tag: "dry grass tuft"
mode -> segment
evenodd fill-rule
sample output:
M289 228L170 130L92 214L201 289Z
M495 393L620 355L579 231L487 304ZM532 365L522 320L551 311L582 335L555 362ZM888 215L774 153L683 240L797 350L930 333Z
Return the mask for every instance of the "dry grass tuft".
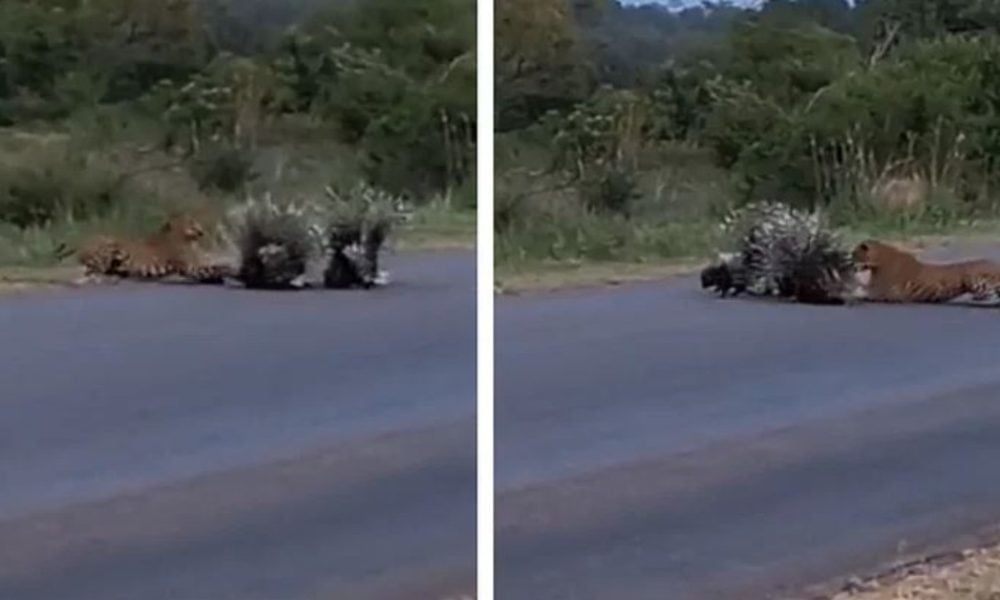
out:
M855 590L839 593L831 600L1000 600L1000 544L987 547L965 551L954 556L955 560L915 565L891 576L854 586Z

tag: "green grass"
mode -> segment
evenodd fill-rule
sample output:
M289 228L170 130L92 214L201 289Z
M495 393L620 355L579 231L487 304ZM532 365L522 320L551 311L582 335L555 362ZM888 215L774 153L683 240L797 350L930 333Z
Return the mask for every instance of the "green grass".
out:
M722 216L740 201L739 189L731 174L713 165L711 156L701 148L667 143L646 149L639 158L638 169L631 173L635 193L627 217L596 206L594 192L600 189L600 180L568 182L547 167L552 158L543 141L510 134L498 137L495 220L498 230L495 236L496 288L505 291L544 289L664 277L691 271L715 257L719 249L717 224ZM851 245L868 236L894 241L908 241L989 236L1000 233L1000 215L990 212L987 200L975 202L983 216L975 219L963 216L971 209L945 188L931 192L922 211L909 215L891 215L853 208L857 203L840 202L829 215L840 224L845 244Z
M404 250L413 249L441 249L456 248L467 249L476 247L476 212L472 210L454 209L435 204L416 210L412 220L400 227L397 233L397 247Z
M727 174L714 167L704 152L681 146L664 147L643 157L641 168L627 175L632 191L626 214L605 207L623 206L618 199L609 197L606 206L601 195L602 179L567 182L559 173L546 170L545 150L521 140L500 140L507 148L497 148L501 170L496 178L495 249L497 287L507 292L654 278L686 271L715 252L718 216L731 204L734 190Z
M653 279L689 272L713 254L716 229L713 223L707 222L644 224L625 219L588 213L565 221L542 221L495 237L496 283L499 291L510 292L552 289Z
M575 288L624 284L630 282L657 280L695 273L712 259L715 253L702 249L689 253L680 252L672 255L650 254L630 260L588 260L532 260L498 263L495 269L496 292L508 294ZM844 243L851 245L867 237L876 237L917 248L959 240L974 241L978 239L995 240L1000 232L1000 221L969 229L955 228L944 230L938 228L892 229L883 229L875 233L870 229L842 229Z
M714 246L705 244L712 236L705 232L706 224L695 224L684 234L673 237L671 242L664 246L674 252L641 252L640 247L632 246L628 251L634 254L629 258L557 260L534 259L517 261L498 261L495 273L497 291L503 293L519 293L581 287L622 284L627 282L657 280L694 273L715 256ZM1000 219L955 222L949 225L911 223L905 226L897 225L891 218L879 221L861 222L840 229L844 243L850 247L865 238L873 237L918 248L955 241L997 241L1000 237Z
M495 272L495 291L504 294L518 294L527 292L554 291L560 289L615 285L643 281L660 280L675 276L693 273L703 265L704 260L700 258L673 258L646 262L552 263L540 263L524 266L499 265Z
M227 208L244 199L244 191L226 192L200 189L190 168L179 158L159 151L157 126L124 113L111 113L110 121L78 115L60 122L0 130L0 181L0 209L16 209L21 214L48 203L52 217L43 224L21 227L0 220L0 268L24 278L28 270L44 271L58 265L57 250L64 245L72 247L83 238L96 232L140 236L154 230L169 211L193 209L210 218L221 216ZM334 136L313 122L291 119L279 122L263 133L260 147L253 152L255 178L248 185L247 193L271 192L276 198L303 200L324 198L324 188L330 184L348 185L361 177L357 151L334 140ZM416 210L413 220L400 228L397 237L401 248L469 247L475 242L475 213L466 207L475 204L474 178L449 197L434 199Z
M102 232L111 232L136 235L152 228L157 221L151 220L141 223L124 219L109 218L81 223L64 222L47 227L22 229L0 224L0 267L17 267L22 269L31 268L45 269L59 264L57 251L63 243L71 247L88 234ZM461 211L433 206L416 211L412 220L396 231L397 247L403 250L462 248L474 248L476 236L476 216L474 211Z
M0 294L12 292L24 291L41 287L60 286L68 285L80 276L78 269L66 266L58 266L43 268L13 267L0 267Z
M513 201L514 207L506 215L505 228L495 236L496 286L502 292L518 292L662 278L694 271L716 256L719 249L718 215L735 202L716 178L703 182L683 181L677 186L676 173L658 172L643 173L644 181L659 181L656 197L645 191L639 203L640 211L631 218L583 209L572 191L554 189L535 196L525 195ZM888 216L884 215L853 219L841 228L845 244L852 245L867 236L894 241L939 241L950 238L986 237L1000 233L1000 218L961 219L937 217L930 211L917 217Z
M527 228L501 234L495 238L497 267L526 270L536 266L547 268L554 264L578 265L592 263L644 263L709 255L713 246L714 226L707 222L680 223L648 225L620 218L612 218L590 214L573 219L540 221Z
M889 218L860 221L848 225L843 228L846 241L855 242L867 237L904 240L922 238L949 237L973 238L983 236L995 237L1000 234L1000 217L986 217L978 219L962 219L946 223L911 221L905 221Z

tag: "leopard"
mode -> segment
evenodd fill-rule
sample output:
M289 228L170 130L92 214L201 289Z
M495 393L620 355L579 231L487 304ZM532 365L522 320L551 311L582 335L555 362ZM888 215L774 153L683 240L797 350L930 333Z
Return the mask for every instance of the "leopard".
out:
M197 243L206 237L206 231L199 220L187 213L170 214L159 229L149 236L140 239L101 234L85 239L76 250L76 259L84 267L84 276L77 282L105 281L116 282L124 279L147 280L160 280L173 276L204 283L221 283L233 275L233 268L224 264L205 264L197 247Z
M937 264L924 262L911 253L890 244L874 239L866 239L855 246L851 256L860 270L869 271L869 278L864 290L864 297L867 301L893 303L945 303L966 295L977 301L997 300L1000 296L1000 264L989 260L979 259Z

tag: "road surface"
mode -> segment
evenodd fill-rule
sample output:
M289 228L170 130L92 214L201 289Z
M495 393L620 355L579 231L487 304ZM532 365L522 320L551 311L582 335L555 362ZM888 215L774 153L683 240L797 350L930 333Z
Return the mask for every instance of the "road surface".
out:
M475 263L471 252L389 257L392 285L373 291L262 292L179 285L136 285L0 297L0 598L16 600L182 600L441 599L475 589Z
M695 278L593 291L571 291L501 299L497 304L496 341L497 598L701 600L796 597L805 586L871 570L893 559L942 544L1000 522L1000 362L1000 309L959 306L894 306L820 307L750 300L721 300L701 291Z

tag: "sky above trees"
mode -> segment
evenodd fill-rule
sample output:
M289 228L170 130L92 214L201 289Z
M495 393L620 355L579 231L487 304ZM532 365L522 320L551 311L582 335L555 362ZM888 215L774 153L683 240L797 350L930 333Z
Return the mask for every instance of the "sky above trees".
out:
M703 0L622 0L622 4L628 5L659 4L671 7L684 8L701 4ZM762 0L732 0L732 4L739 6L755 6L760 4Z

